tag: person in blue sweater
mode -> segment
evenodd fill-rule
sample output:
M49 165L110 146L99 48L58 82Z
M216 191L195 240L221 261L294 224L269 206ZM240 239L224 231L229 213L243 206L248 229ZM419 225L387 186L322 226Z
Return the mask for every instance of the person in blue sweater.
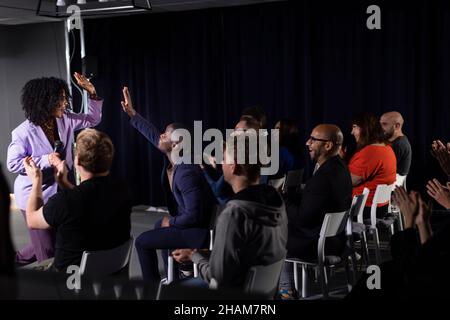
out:
M130 124L135 128L164 155L164 166L161 177L162 187L166 200L170 216L165 216L156 223L154 229L146 232L137 237L135 242L144 280L159 281L160 277L159 273L156 249L163 249L163 259L166 264L169 249L184 248L207 248L209 243L209 228L210 218L215 205L215 199L200 167L194 164L175 164L170 155L173 149L181 140L173 142L171 136L173 131L184 126L176 123L169 124L163 134L151 122L145 119L134 109L128 88L124 86L123 91L124 101L121 102L123 110L130 116ZM178 275L176 271L175 277Z
M216 198L217 202L222 206L224 205L233 197L234 193L231 187L225 180L223 174L220 175L218 179L214 179L211 171L218 169L214 159L209 159L212 164L212 168L202 165L203 172L205 177L209 184L213 193ZM259 120L257 120L251 116L243 115L239 120L235 127L235 131L243 131L251 129L257 130L261 129ZM267 177L263 177L264 180Z
M276 123L275 128L279 130L279 156L279 164L280 162L278 173L272 178L278 178L286 175L289 171L294 170L302 169L304 166L303 151L302 147L303 143L302 144L300 140L299 131L297 126L292 120L286 119L281 119Z

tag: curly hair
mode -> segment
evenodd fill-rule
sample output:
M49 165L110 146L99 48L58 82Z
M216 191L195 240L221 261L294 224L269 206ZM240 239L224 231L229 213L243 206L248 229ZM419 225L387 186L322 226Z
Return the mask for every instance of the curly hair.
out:
M60 105L64 93L68 100L70 97L69 89L67 84L64 80L52 77L44 77L42 78L32 79L26 83L22 90L22 94L21 99L22 107L25 113L25 117L31 122L36 125L42 125L50 120L54 115L55 109Z
M359 140L357 143L357 151L361 149L370 144L377 143L388 143L387 139L386 139L378 118L374 114L367 112L363 112L356 116L352 121L352 125L356 125L360 127L361 131Z

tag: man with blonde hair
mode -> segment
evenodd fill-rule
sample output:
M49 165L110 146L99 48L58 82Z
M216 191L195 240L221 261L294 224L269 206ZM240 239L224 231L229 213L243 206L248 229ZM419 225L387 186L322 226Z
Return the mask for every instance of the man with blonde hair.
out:
M114 147L111 140L105 133L92 129L85 129L77 137L74 163L82 182L77 186L72 185L67 178L68 171L64 161L55 169L56 179L62 190L50 198L44 206L42 200L42 173L30 156L23 160L28 177L32 180L32 187L26 210L26 219L29 228L38 229L47 229L52 228L56 230L55 258L53 264L54 269L64 272L69 265L79 265L83 251L107 250L118 246L129 240L131 225L130 219L131 207L131 199L129 190L123 183L112 178L110 172L114 154Z

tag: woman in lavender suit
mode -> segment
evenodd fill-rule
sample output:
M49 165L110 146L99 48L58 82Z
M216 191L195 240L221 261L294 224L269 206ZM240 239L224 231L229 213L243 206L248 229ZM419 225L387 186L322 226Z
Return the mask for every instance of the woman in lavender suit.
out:
M71 169L73 164L72 153L72 146L74 139L74 131L95 126L101 121L102 99L97 97L95 88L91 82L82 75L75 73L74 75L80 87L87 91L90 96L88 114L78 114L66 112L70 96L67 84L64 80L53 78L41 78L31 80L23 87L21 101L27 119L12 131L12 141L8 148L7 161L7 167L10 172L18 174L14 184L15 202L25 218L26 203L30 193L32 184L25 171L23 160L30 155L43 172L43 203L45 204L49 198L57 192L57 184L54 177L54 168L62 164L62 160L66 160L66 164ZM45 260L54 256L54 237L52 231L46 230L37 230L29 229L31 244L16 253L16 263L23 264Z

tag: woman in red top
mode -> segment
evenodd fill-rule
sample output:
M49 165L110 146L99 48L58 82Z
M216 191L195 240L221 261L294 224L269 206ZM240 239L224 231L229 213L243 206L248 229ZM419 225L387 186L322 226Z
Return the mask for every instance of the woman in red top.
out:
M365 206L370 208L378 184L385 184L389 185L394 183L396 179L396 157L391 147L385 138L384 134L378 119L375 115L365 112L356 117L352 123L352 134L355 138L357 146L356 151L349 162L349 170L351 174L353 189L353 195L357 195L362 193L366 186L370 191L369 195ZM387 211L387 205L379 205L377 212L377 217L382 218ZM365 209L365 218L368 218L367 214L371 211Z

